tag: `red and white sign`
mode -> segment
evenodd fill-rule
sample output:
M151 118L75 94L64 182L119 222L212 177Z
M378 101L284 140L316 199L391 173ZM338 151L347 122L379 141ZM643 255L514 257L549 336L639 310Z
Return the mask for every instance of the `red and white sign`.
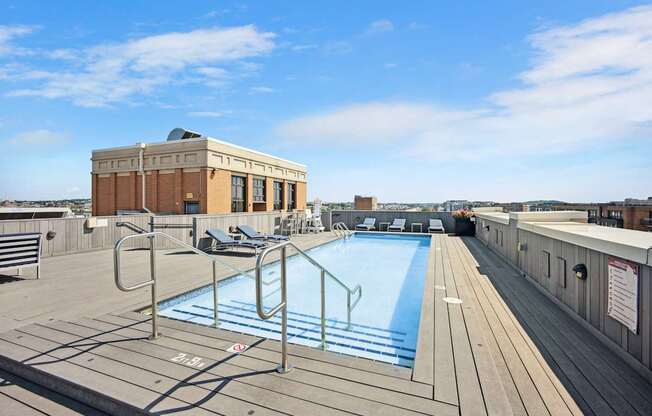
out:
M227 349L227 352L239 354L244 352L245 351L249 348L249 346L244 344L238 343L236 343Z
M608 316L618 321L624 325L633 333L637 334L638 314L638 288L639 268L637 264L617 258L608 257Z

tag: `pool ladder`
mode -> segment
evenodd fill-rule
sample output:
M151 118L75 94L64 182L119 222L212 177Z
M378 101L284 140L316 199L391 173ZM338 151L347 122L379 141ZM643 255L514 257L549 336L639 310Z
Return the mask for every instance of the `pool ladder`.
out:
M286 241L265 249L259 255L256 262L255 274L256 284L256 308L258 316L264 320L269 320L281 311L281 329L282 355L281 364L277 367L277 371L282 374L289 372L293 368L288 364L287 349L287 313L287 248L291 247L299 254L320 270L320 281L321 309L320 313L321 339L321 348L326 350L325 280L327 276L345 290L347 295L347 330L351 325L351 313L361 299L362 293L362 288L360 284L356 285L353 289L350 288L310 256L297 247L292 241ZM263 286L264 282L262 278L265 257L274 250L280 250L281 286L281 302L267 312L263 304ZM351 299L357 294L355 301Z
M117 241L114 247L113 260L114 258L114 277L116 286L121 290L127 292L139 289L144 287L151 286L151 290L152 304L151 308L152 324L152 332L149 339L155 339L159 337L158 324L157 318L158 312L158 308L156 264L156 242L159 238L167 240L175 245L211 260L214 308L214 327L218 327L219 320L218 311L218 293L217 264L222 265L238 275L244 276L253 280L258 284L257 278L251 274L241 270L225 262L221 261L215 256L209 254L166 233L158 231L127 235ZM121 247L127 241L137 239L149 239L150 273L150 279L130 286L125 285L122 280L121 267ZM281 276L270 280L261 280L262 285L272 285L281 280Z
M354 233L350 230L349 230L345 223L341 222L337 222L331 226L331 229L338 239L339 238L345 239L349 237Z

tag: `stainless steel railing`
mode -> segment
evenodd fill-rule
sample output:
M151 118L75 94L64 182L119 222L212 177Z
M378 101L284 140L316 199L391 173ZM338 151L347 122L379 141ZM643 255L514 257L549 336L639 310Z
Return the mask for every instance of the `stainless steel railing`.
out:
M350 230L349 230L345 223L341 222L337 222L331 226L331 229L335 235L339 238L347 238L354 233Z
M240 275L256 280L256 277L229 264L219 260L214 256L194 247L163 232L156 231L151 232L129 235L118 240L114 247L114 275L116 286L121 290L127 292L139 289L144 287L151 286L152 302L152 330L151 339L155 339L159 337L157 317L158 311L156 264L156 239L161 238L165 239L189 251L207 258L211 261L212 270L214 310L214 325L217 329L219 323L218 308L218 296L217 263ZM136 239L142 239L143 238L149 239L150 269L150 279L127 287L122 281L121 270L121 247L126 241ZM265 285L270 285L282 279L280 278L261 282Z
M281 363L277 368L278 373L285 373L290 371L291 367L288 362L287 353L287 269L286 265L287 253L287 247L289 246L295 249L297 253L303 257L320 270L321 290L321 300L321 341L322 349L326 349L325 282L326 275L347 291L347 330L351 325L351 313L361 299L362 293L362 287L358 284L355 288L351 289L315 260L296 246L292 241L286 241L265 249L259 255L256 262L255 277L256 275L256 305L257 313L261 319L266 320L270 319L280 311L282 312L281 322L282 330L281 338L282 346L282 358ZM266 312L263 303L263 290L262 272L265 258L271 251L280 250L281 284L281 300L279 304L267 311ZM352 303L352 296L357 293L357 298Z

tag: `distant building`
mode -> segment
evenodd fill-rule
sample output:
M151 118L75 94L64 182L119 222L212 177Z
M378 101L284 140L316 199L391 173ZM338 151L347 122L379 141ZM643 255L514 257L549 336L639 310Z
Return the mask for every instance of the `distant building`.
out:
M464 209L469 209L473 207L473 204L467 200L447 200L440 205L440 211L454 211Z
M354 195L354 210L377 210L378 205L377 202L377 198L374 196L366 196Z
M652 197L643 200L629 198L622 201L613 201L605 203L561 203L554 206L554 210L571 210L586 211L588 214L588 221L596 224L613 227L630 229L642 231L652 231Z
M201 214L266 211L292 211L306 208L307 169L304 165L225 142L182 129L173 129L165 142L95 150L92 154L92 215L114 215L119 211L137 211L147 209L156 213L187 214Z
M530 210L530 205L526 203L514 202L510 203L504 203L498 204L496 205L502 208L504 212L529 212Z
M41 208L37 207L11 207L7 208L0 208L0 220L34 219L53 218L64 218L73 217L74 215L70 208L64 207L60 208L56 207Z

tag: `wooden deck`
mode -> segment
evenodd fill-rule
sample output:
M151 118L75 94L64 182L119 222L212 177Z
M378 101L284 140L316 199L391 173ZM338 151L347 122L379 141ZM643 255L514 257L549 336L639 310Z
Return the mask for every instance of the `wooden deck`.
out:
M133 312L133 306L147 303L147 294L112 293L107 301L90 287L74 294L56 293L42 312L17 322L11 313L27 311L17 306L2 311L9 323L0 337L0 367L111 414L153 413L250 415L271 414L321 415L326 414L392 415L415 414L438 415L505 415L652 414L652 386L625 364L533 286L477 240L439 235L433 237L425 290L416 363L414 370L294 345L290 345L290 362L296 369L282 376L274 371L280 359L280 342L161 318L162 337L154 341L147 339L151 326L146 316ZM96 262L84 264L78 254L69 260L69 275L110 282L101 288L108 291L112 284L111 267L92 257ZM58 279L63 289L71 290L64 268L67 261L62 257L44 265L44 278ZM208 270L203 277L198 276L168 283L165 294L177 293L208 282ZM323 235L298 239L305 248L326 241L331 236ZM66 296L96 304L83 307L70 300L76 310L64 312ZM226 350L237 341L252 346L242 354L232 354ZM253 260L238 257L231 259L243 267ZM20 296L43 296L23 288ZM186 268L167 270L172 279ZM447 303L442 298L460 298L462 303ZM60 287L53 282L48 290Z

